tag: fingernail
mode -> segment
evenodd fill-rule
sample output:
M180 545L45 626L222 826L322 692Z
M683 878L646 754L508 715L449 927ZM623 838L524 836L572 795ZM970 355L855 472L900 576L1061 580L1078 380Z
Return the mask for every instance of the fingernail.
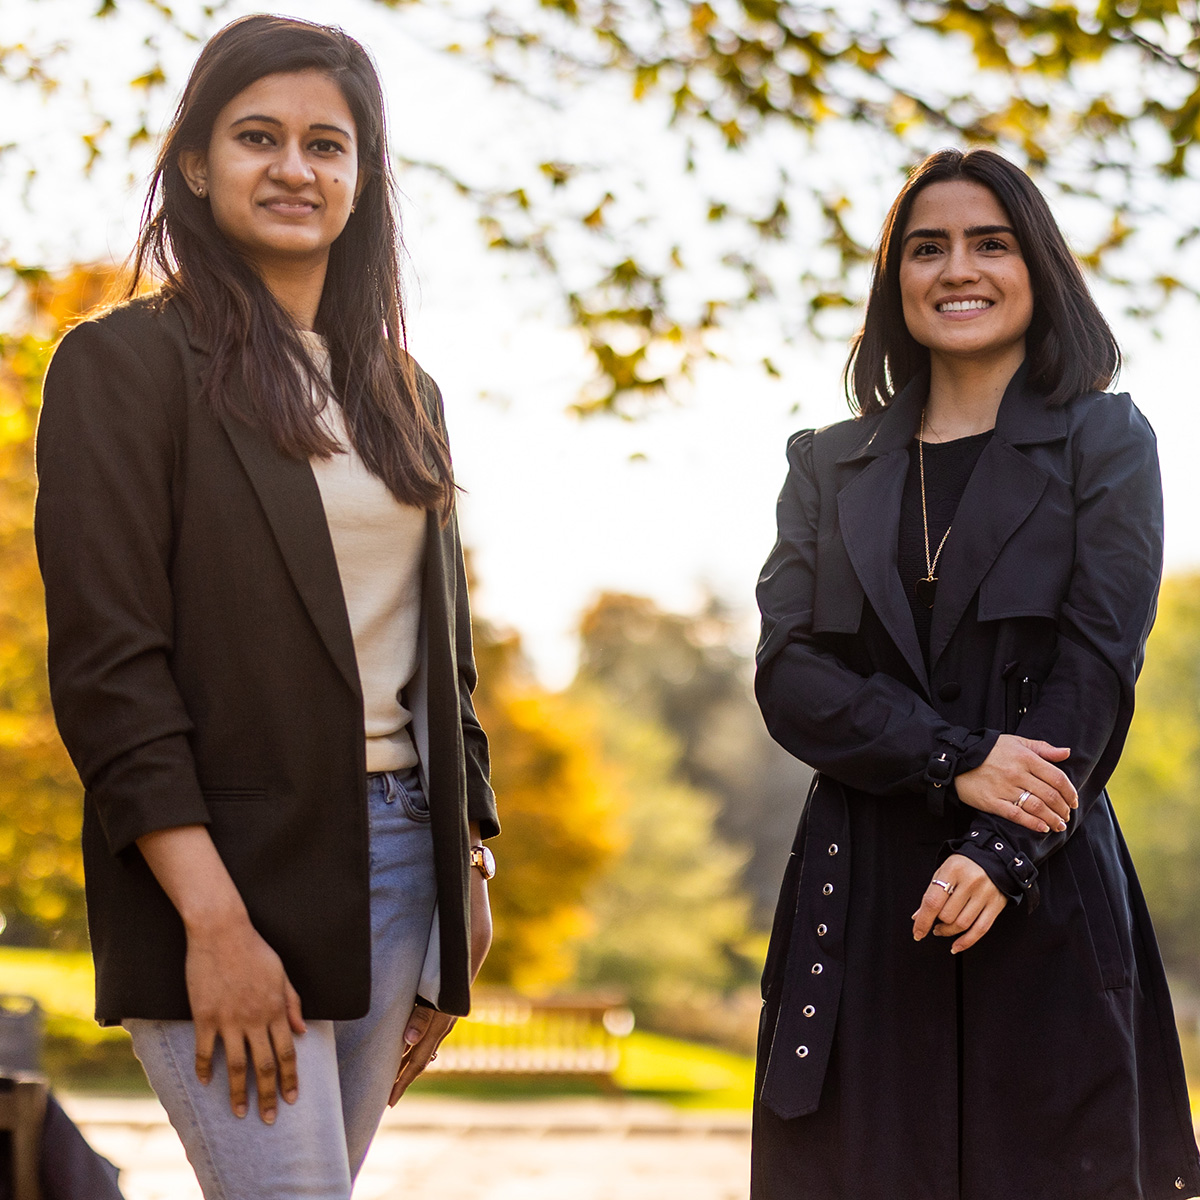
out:
M1058 829L1060 832L1065 831L1067 827L1065 822L1059 822Z
M405 1030L404 1038L405 1042L410 1045L414 1045L420 1040L421 1032L415 1027L410 1027Z
M297 1089L292 1089L284 1091L284 1098L287 1103L294 1104L298 1096L298 1092Z
M244 1104L239 1104L234 1107L234 1113L239 1118L244 1118L247 1113L247 1106Z
M276 1114L275 1110L267 1110L262 1115L262 1119L264 1123L270 1125L274 1123L276 1118Z
M952 946L950 951L952 955L956 955L960 952L959 948L956 946Z
M1040 833L1048 833L1050 830L1048 825L1042 824L1040 826Z

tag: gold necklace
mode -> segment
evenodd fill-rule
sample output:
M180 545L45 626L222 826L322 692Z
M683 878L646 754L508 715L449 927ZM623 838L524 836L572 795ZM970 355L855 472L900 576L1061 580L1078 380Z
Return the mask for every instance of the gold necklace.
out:
M935 601L938 578L935 572L940 556L948 538L952 525L948 527L931 559L924 470L923 461L923 434L925 426L925 409L922 410L918 439L919 474L921 493L925 555L927 568L927 577L915 581L914 590L917 597L927 608L932 609Z

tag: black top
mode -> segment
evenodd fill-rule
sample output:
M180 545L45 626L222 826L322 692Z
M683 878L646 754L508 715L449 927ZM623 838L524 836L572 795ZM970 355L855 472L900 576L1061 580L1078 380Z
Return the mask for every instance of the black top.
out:
M980 434L940 443L926 443L924 447L924 471L929 540L929 554L931 561L953 520L962 495L979 458L994 432L990 429ZM910 448L910 462L903 492L897 555L898 570L911 611L923 655L928 666L932 610L915 592L916 581L927 577L918 443L915 439Z

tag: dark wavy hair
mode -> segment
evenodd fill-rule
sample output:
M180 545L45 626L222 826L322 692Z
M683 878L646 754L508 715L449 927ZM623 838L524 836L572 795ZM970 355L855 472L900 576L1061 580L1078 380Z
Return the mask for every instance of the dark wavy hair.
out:
M1025 345L1029 384L1045 394L1049 405L1061 405L1084 393L1105 388L1119 371L1122 355L1110 329L1091 296L1081 270L1043 196L1025 172L993 151L978 148L965 152L950 148L935 152L913 169L886 217L875 258L863 326L853 340L843 379L848 401L858 416L882 410L913 377L929 369L929 350L914 339L904 320L899 279L903 238L917 194L933 183L964 179L988 187L1009 216L1028 269L1034 305Z
M217 115L239 93L266 75L317 70L338 84L356 124L361 191L347 225L332 246L315 325L330 347L332 398L341 404L349 437L364 462L402 503L438 510L444 520L453 506L454 487L447 443L422 404L414 364L408 354L400 273L401 241L395 207L395 185L389 162L382 91L373 63L362 46L339 29L279 16L251 15L228 24L205 45L193 69L160 152L149 189L133 261L130 297L152 270L163 280L163 294L184 306L213 356L203 383L204 398L217 414L230 414L267 433L282 453L298 458L327 457L339 448L319 420L319 410L331 387L308 354L294 326L255 270L216 228L208 201L193 194L180 171L179 158L184 150L207 151Z

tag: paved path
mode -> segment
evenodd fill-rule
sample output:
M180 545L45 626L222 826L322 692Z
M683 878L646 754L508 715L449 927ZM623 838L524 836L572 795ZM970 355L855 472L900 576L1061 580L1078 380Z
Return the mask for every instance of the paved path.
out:
M666 1106L644 1102L577 1100L488 1103L422 1098L408 1101L388 1112L359 1178L353 1200L745 1200L748 1189L749 1114L680 1113ZM62 1102L94 1147L122 1168L122 1188L127 1200L202 1200L176 1136L157 1101L66 1097Z

